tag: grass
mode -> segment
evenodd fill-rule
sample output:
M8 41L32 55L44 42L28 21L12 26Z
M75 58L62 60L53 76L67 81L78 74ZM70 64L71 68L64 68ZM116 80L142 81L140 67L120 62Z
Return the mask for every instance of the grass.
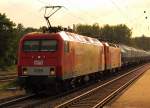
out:
M0 84L0 90L5 90L9 88L12 88L17 86L16 80L14 81L7 82L1 83ZM0 69L0 73L4 73L2 74L6 73L5 74L9 73L7 74L12 73L17 73L17 70L16 65L13 65L8 67L4 70Z
M9 66L8 69L9 72L17 72L17 66L15 65L11 65L13 66Z
M7 90L8 88L12 88L17 86L16 79L15 81L3 83L0 84L0 90Z
M0 73L16 73L17 71L17 66L15 65L11 65L13 66L5 67L5 69L0 69Z

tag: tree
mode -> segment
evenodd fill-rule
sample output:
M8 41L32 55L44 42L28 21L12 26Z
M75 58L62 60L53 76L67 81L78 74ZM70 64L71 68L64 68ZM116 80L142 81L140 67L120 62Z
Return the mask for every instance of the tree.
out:
M100 29L98 23L96 23L92 25L86 25L78 24L76 27L76 32L79 34L92 37L96 37L95 38L99 36L100 32Z
M125 25L122 24L113 26L108 25L108 24L103 27L98 27L100 26L96 23L92 25L86 25L78 24L76 28L76 32L82 35L84 35L97 38L100 40L107 41L112 43L116 43L119 44L117 43L121 44L119 43L130 45L131 43L131 36L132 34L131 29L130 29Z
M114 38L113 34L114 35L113 27L109 26L110 25L106 25L102 28L101 29L101 30L99 38L105 41L113 42L113 36Z
M114 26L114 41L115 39L117 43L121 43L129 45L131 45L131 37L132 33L131 29L129 29L126 25L120 24L121 25Z
M7 65L10 65L13 61L14 63L14 59L12 53L13 52L14 40L15 36L14 29L15 24L7 18L5 14L0 14L0 66L1 68Z
M119 24L121 25L112 26L106 25L102 28L101 29L101 35L100 35L102 39L103 39L110 42L119 44L122 43L120 44L125 44L130 45L131 43L131 37L132 33L130 29L125 25Z
M29 27L27 27L26 29L25 27L24 34L32 32L38 32L39 30L35 28Z
M143 35L144 36L133 38L132 40L134 44L133 43L134 47L137 47L144 50L150 51L150 37L147 37Z

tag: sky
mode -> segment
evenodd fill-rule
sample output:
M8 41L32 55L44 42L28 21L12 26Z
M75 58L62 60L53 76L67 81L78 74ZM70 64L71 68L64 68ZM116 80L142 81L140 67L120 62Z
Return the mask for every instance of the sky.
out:
M150 0L0 0L0 13L5 13L12 21L16 23L16 24L21 23L26 27L32 27L39 28L39 27L47 25L47 24L43 16L44 14L44 6L55 5L65 6L64 7L51 17L50 20L52 25L59 25L67 27L68 26L72 27L74 23L75 24L91 24L98 23L101 27L105 25L106 24L113 25L122 24L126 24L131 30L132 28L132 37L140 36L144 35L150 37Z

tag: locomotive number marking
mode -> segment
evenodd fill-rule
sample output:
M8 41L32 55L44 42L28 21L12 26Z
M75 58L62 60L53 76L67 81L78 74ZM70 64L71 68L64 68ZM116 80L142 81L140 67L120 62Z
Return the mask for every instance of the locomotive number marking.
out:
M43 69L37 68L38 69L34 69L34 72L40 73L43 72Z
M34 60L34 65L43 65L43 60Z

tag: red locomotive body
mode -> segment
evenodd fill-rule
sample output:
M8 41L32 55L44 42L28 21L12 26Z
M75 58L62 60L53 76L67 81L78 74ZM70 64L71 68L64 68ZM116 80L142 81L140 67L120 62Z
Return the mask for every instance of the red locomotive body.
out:
M104 48L102 43L101 43L96 39L75 34L71 33L63 32L60 32L56 33L30 33L24 36L20 41L19 49L18 66L18 73L20 85L24 85L26 89L33 89L37 90L37 88L42 90L46 87L51 87L51 85L56 85L61 84L67 81L71 82L75 80L82 80L95 73L104 71L105 66L104 57Z
M104 47L105 55L105 70L114 71L119 68L121 67L121 50L117 45L110 43L105 43L107 42L103 43Z

